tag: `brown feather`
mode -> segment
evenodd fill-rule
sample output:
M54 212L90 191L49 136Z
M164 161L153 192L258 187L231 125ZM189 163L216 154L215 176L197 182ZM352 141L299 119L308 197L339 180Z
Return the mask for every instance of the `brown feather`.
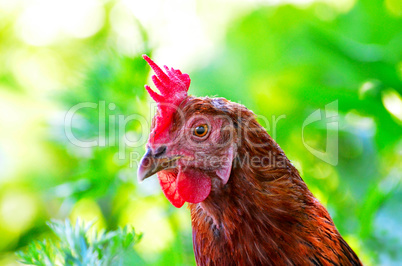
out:
M329 214L309 190L297 171L281 149L256 120L253 113L243 106L223 99L197 98L188 97L180 106L186 116L195 114L224 115L230 117L233 123L230 129L235 137L232 141L238 146L228 183L224 186L212 172L212 190L207 199L200 203L189 205L192 221L194 251L197 265L362 265L358 257L343 239L337 230ZM265 158L265 165L254 165L249 163L248 158ZM173 131L180 127L180 119L176 118L171 130ZM230 134L222 133L222 142L226 141ZM245 127L259 129L256 131L244 130Z

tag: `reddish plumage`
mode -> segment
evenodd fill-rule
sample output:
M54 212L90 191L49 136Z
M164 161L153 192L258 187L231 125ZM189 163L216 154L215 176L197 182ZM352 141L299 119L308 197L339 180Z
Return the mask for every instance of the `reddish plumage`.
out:
M177 106L180 112L173 112L169 125L164 129L166 136L172 142L157 145L148 142L148 151L140 167L139 176L141 180L156 172L160 180L168 176L169 180L168 188L161 182L165 195L172 201L167 194L168 190L180 199L181 206L185 201L189 202L191 213L195 257L198 265L361 265L357 256L339 234L327 211L311 193L297 171L280 148L257 122L253 113L243 106L220 98L196 98L187 95ZM204 138L195 137L193 128L208 123L209 135ZM177 157L173 163L161 168L160 164ZM145 160L153 160L151 166L145 166ZM155 118L153 128L158 128L158 118ZM219 158L214 165L212 158Z

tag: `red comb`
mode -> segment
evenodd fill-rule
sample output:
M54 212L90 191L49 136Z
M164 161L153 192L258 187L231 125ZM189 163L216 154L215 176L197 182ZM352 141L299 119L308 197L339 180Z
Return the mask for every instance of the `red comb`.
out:
M156 73L152 77L153 82L159 90L161 94L159 94L154 91L146 84L145 88L153 99L157 102L158 108L158 112L156 118L156 125L151 134L150 141L153 142L155 137L163 132L171 122L172 117L178 106L187 96L187 94L190 84L190 78L188 74L182 74L180 70L177 70L164 66L166 73L146 55L143 55L143 57L153 70Z

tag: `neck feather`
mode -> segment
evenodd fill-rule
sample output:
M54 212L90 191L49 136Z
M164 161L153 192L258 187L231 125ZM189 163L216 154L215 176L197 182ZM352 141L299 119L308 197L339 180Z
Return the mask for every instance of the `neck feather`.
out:
M262 145L243 143L238 149L229 181L225 186L214 185L209 197L201 203L189 205L192 218L194 250L198 265L232 265L234 257L241 264L260 264L268 265L281 262L285 264L306 264L306 257L313 256L313 251L325 254L327 249L332 252L334 240L328 238L325 234L336 239L336 245L351 251L346 253L353 255L357 258L338 233L329 215L325 209L310 192L294 167L277 144L266 133L258 136ZM265 159L264 165L251 162L247 156L254 156L254 161ZM313 263L315 259L320 263L322 255L315 256L307 262Z

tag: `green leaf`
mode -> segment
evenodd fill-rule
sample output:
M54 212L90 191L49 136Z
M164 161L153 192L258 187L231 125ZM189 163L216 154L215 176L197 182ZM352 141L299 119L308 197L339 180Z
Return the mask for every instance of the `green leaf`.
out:
M25 264L45 266L56 265L72 265L76 266L83 265L107 265L116 264L121 265L125 261L125 257L131 253L135 253L133 246L141 239L141 234L137 235L132 227L119 228L114 231L106 232L104 229L99 232L94 232L91 238L90 233L94 222L87 223L77 220L74 227L68 219L63 222L53 220L47 224L55 234L56 240L53 241L46 239L42 241L34 241L28 246L26 251L19 251L15 254L19 257L21 263Z

